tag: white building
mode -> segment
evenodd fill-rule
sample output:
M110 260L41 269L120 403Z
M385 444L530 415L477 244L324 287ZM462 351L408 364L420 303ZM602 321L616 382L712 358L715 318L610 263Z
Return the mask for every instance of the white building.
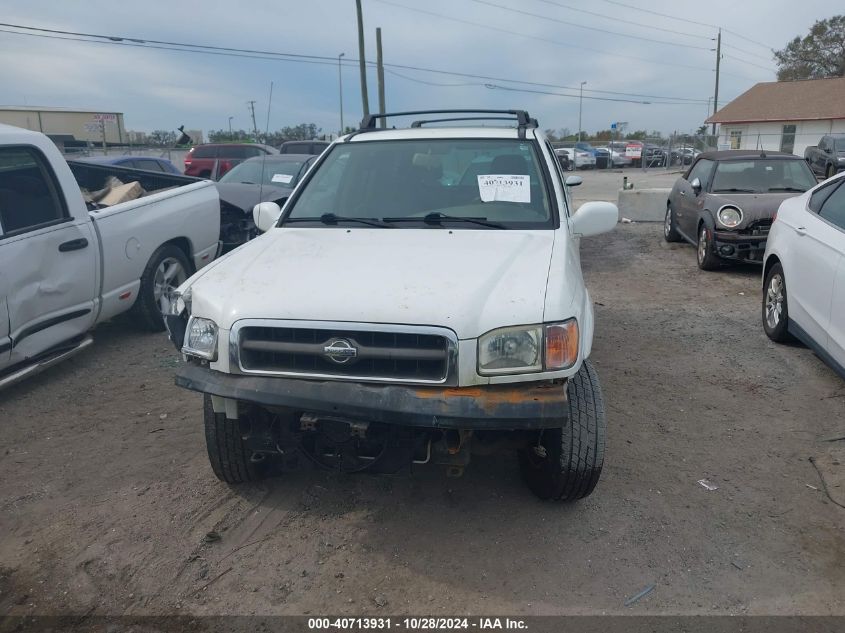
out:
M44 133L50 136L63 136L73 140L97 143L121 144L127 142L122 113L114 112L90 111L59 107L0 106L0 123L11 125Z
M707 124L716 123L720 125L718 141L720 149L760 149L790 152L802 157L806 147L817 144L822 135L833 133L845 133L845 77L825 79L759 83L726 105L707 120Z

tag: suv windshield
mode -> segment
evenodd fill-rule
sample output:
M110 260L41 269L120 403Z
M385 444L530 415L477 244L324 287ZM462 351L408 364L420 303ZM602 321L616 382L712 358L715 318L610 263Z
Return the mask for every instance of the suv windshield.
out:
M749 160L732 160L718 162L712 183L711 192L739 192L756 193L806 191L818 183L804 160L770 159L761 158Z
M422 140L361 141L336 144L288 209L281 223L312 221L322 227L321 218L331 216L332 224L342 224L353 219L384 220L397 228L426 227L457 229L522 228L553 228L553 213L536 147L532 142L513 139L428 139Z

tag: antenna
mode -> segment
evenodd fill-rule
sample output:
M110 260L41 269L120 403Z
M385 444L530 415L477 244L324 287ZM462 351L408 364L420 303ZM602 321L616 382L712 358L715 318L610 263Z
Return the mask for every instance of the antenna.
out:
M262 152L262 158L259 182L259 196L257 204L263 203L263 187L265 174L266 156L267 156L266 152ZM265 143L268 139L270 115L271 111L273 88L273 83L271 80L270 85L265 131ZM253 122L254 120L254 106L253 108Z

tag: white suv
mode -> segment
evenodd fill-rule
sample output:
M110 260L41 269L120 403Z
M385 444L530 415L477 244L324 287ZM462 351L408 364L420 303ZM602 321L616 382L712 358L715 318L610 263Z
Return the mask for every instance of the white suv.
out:
M764 258L762 317L764 331L774 341L785 342L795 337L810 347L836 371L845 378L845 255L845 173L815 187L802 195L787 199L780 206L769 233Z
M604 455L605 415L597 373L589 361L594 328L592 302L583 282L579 257L580 237L611 230L617 222L617 207L605 202L586 203L575 213L553 149L526 112L487 110L473 113L491 118L512 117L513 127L434 127L435 122L466 120L465 111L434 111L376 115L365 119L360 130L331 144L296 188L282 210L272 202L259 204L253 214L262 234L183 283L176 313L167 319L172 339L189 362L176 376L179 385L205 394L205 430L213 472L225 482L243 482L294 467L302 459L335 471L395 472L426 461L445 465L449 474L460 475L473 453L499 448L517 449L526 482L539 497L572 500L589 495L598 481ZM420 116L408 129L378 129L377 118Z

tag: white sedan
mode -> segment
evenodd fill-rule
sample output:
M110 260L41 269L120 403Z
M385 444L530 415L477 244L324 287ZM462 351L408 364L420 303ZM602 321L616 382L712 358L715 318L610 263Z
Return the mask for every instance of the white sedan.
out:
M764 259L762 316L764 331L774 341L783 342L796 338L811 348L838 373L845 377L845 273L845 173L819 185L799 196L788 199L781 204L769 234Z

